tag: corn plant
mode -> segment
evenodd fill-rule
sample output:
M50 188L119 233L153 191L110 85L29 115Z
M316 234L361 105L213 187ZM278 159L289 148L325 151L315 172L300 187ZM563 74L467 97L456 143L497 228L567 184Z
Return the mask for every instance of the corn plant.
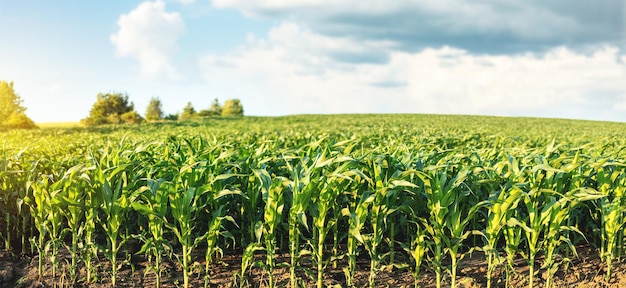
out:
M82 242L82 248L80 252L80 255L85 266L86 274L85 279L88 284L95 281L97 277L97 269L92 260L97 259L98 257L99 248L96 242L98 221L102 198L92 191L102 190L101 186L96 179L95 173L91 172L89 175L89 181L87 181L90 185L86 188L93 193L85 193L84 203L85 211L83 227L81 235L84 239ZM91 161L99 161L92 155ZM95 169L95 165L89 168L91 170Z
M162 256L167 252L172 250L171 246L164 235L165 224L168 208L169 191L166 186L164 179L147 179L147 185L140 188L138 197L131 205L134 210L145 216L148 220L148 231L150 235L146 237L139 253L147 253L155 258L155 262L154 266L148 268L146 272L152 270L154 271L156 278L156 282L155 286L158 288L161 286L161 270Z
M70 246L65 245L70 254L71 260L69 269L70 279L71 283L76 283L78 274L79 242L83 233L84 228L83 224L85 211L85 195L90 184L87 173L89 169L82 164L79 164L70 168L63 177L63 191L61 195L61 199L62 205L66 208L61 211L67 222L66 232L70 233L71 237L71 242Z
M25 199L27 204L30 208L31 214L34 220L34 223L38 233L37 237L30 238L32 245L37 249L38 257L38 275L41 279L43 275L43 262L46 257L46 239L49 232L49 223L48 214L51 208L49 201L51 194L49 187L50 185L50 176L43 175L40 180L32 181L29 186L32 191L32 198Z
M492 281L492 277L496 267L500 263L500 259L497 247L498 243L503 235L509 221L513 217L519 203L522 198L522 191L514 187L510 190L502 190L498 191L492 195L491 199L487 200L479 205L484 205L488 208L485 229L479 233L484 239L483 251L487 257L487 262L488 266L486 278L487 278L487 287L491 287ZM512 247L514 253L517 248L517 244ZM510 261L511 266L514 258L514 254Z
M315 173L316 167L315 163L306 163L310 160L306 158L294 165L287 161L286 162L289 172L290 180L287 184L291 191L291 203L288 214L289 231L290 271L290 287L297 287L296 269L299 265L300 257L300 227L303 226L308 230L308 223L306 213L311 202L312 193L319 191L317 189L318 181L315 180L319 173Z
M129 192L129 178L127 170L131 166L128 164L117 164L120 160L120 155L110 156L107 154L103 154L101 159L100 165L95 168L92 180L97 188L97 194L100 212L103 218L99 221L104 231L107 241L107 245L104 251L105 257L111 262L111 282L115 286L117 282L117 275L121 265L117 260L118 253L127 239L122 237L121 233L124 224L127 220L127 214L131 208L131 204L136 196ZM112 167L107 168L108 164Z
M183 286L186 288L190 287L189 281L189 277L191 273L192 255L193 250L203 239L193 237L193 231L195 227L195 220L199 203L197 201L202 192L196 187L191 187L186 183L179 180L171 186L169 193L171 213L174 223L165 223L165 225L175 236L182 249L182 254L179 256L175 254L177 261L182 265L183 279Z
M269 287L275 287L274 279L275 259L275 252L277 248L276 243L276 231L282 220L282 216L284 205L284 195L283 190L285 185L282 179L278 178L272 178L266 170L255 170L254 172L259 184L259 188L262 192L263 200L265 204L263 222L257 222L257 232L259 229L262 233L264 244L264 249L266 253L266 259L263 266L268 274Z
M476 204L470 208L463 206L464 200L470 192L462 186L470 170L466 168L459 171L454 177L450 177L444 167L435 166L425 168L428 174L422 173L417 174L422 180L428 204L427 205L430 212L429 221L430 225L427 229L434 243L434 253L431 263L435 268L437 288L441 286L442 278L441 268L443 265L443 255L447 253L450 257L451 263L448 269L451 279L450 287L456 287L456 274L459 260L458 256L459 250L463 242L472 232L466 229L472 218L480 206Z
M228 231L224 229L223 222L227 221L237 228L237 224L232 216L226 214L227 202L221 201L227 197L225 196L234 195L245 198L242 191L226 189L222 183L223 181L242 175L232 174L222 174L217 176L211 177L208 184L202 187L206 191L202 194L206 198L202 200L207 204L205 209L210 216L207 228L207 232L200 238L205 238L207 247L205 254L205 287L208 287L210 278L210 265L215 254L221 254L222 251L218 244L220 237L228 238L234 241L234 236Z
M241 245L245 247L249 244L253 244L257 238L257 224L259 220L263 218L262 207L262 190L257 187L257 179L254 170L267 168L267 163L274 158L265 157L264 152L258 149L255 154L243 160L241 164L242 168L241 173L248 174L248 178L240 189L245 192L245 196L242 202L242 206L240 210L240 216L242 219L241 228L246 230L241 232Z
M373 189L373 199L369 209L369 222L371 226L371 233L363 236L363 243L370 256L370 272L368 280L370 287L374 287L376 274L380 268L380 264L382 257L378 247L383 243L388 227L387 219L391 218L392 215L398 211L398 206L396 202L406 188L413 188L418 187L405 179L417 171L406 171L398 170L389 154L372 159L368 164L368 170L372 175L369 182L370 189Z
M310 244L312 253L317 269L316 287L320 288L323 287L323 278L324 270L327 264L324 260L324 256L325 248L324 244L328 233L334 225L327 220L327 216L331 213L336 199L351 183L352 179L344 174L349 167L350 163L344 163L352 159L347 157L325 159L319 158L316 167L324 167L328 164L339 165L334 171L329 171L329 175L319 177L321 185L318 191L318 195L314 197L313 204L311 208L311 215L313 219L313 238Z
M48 222L50 226L49 233L50 238L45 249L51 253L48 253L52 266L52 277L56 278L60 262L59 261L58 254L59 250L63 243L63 240L68 230L63 229L64 222L62 210L65 209L61 199L62 191L62 181L57 181L50 185L51 194L49 199Z
M19 234L21 234L20 241L22 248L22 254L26 254L30 252L29 245L28 246L29 240L33 233L33 229L32 225L33 220L30 214L30 211L26 203L28 199L32 199L32 191L29 186L31 182L39 176L38 172L40 160L32 161L32 163L25 178L18 179L18 182L24 186L19 189L18 197L16 200L17 214L19 214L21 221L21 226Z
M364 243L362 232L367 220L369 212L369 207L374 200L374 195L368 190L364 191L354 190L346 191L348 198L351 199L347 207L342 208L342 216L347 217L349 228L347 242L346 255L348 258L348 266L344 268L344 273L346 277L347 287L354 287L354 277L356 270L356 260L358 252L357 248L360 243ZM353 170L350 176L355 181L360 181L366 177L362 174Z
M428 227L427 221L420 221L423 219L414 219L417 220L408 222L416 226L415 233L410 235L410 241L400 243L401 247L407 252L411 259L412 265L411 270L414 280L414 287L418 288L419 286L421 267L423 262L425 258L425 254L430 250L432 243L428 237L427 233L427 229L421 227Z
M206 241L207 249L205 253L205 280L204 287L209 287L209 283L210 277L209 278L210 267L213 257L216 253L221 253L221 250L218 245L218 241L221 235L223 237L229 238L234 241L234 237L232 235L229 231L225 231L222 222L224 221L228 221L235 225L236 225L235 220L230 216L224 215L224 210L225 206L220 206L217 210L213 211L211 221L209 222L208 229L206 235Z
M556 260L557 249L563 244L567 245L570 250L576 252L566 232L572 231L584 235L575 227L565 224L568 219L571 209L579 202L593 199L599 196L586 190L575 189L562 194L550 189L540 188L544 186L551 186L556 178L554 174L564 173L563 170L553 168L545 164L540 164L530 169L528 188L530 188L529 192L523 191L522 197L527 213L524 219L511 218L508 222L512 225L517 225L523 229L528 251L525 256L529 269L529 287L533 287L534 283L536 255L541 248L545 249L543 267L548 270L546 286L550 286L553 275L558 267Z
M22 166L21 155L27 150L25 149L21 150L13 156L9 156L8 148L3 147L3 156L0 160L0 180L0 203L3 210L3 218L5 226L5 231L0 231L0 238L4 238L4 247L5 251L10 252L12 249L11 237L14 235L13 230L17 230L17 224L18 218L15 214L19 208L21 210L21 202L24 200L20 196L22 190L25 190L23 184L20 184L20 176L24 175L26 171L25 172ZM22 248L24 252L25 245L24 241L22 241ZM7 145L5 142L3 146Z
M625 221L624 210L626 206L626 202L624 198L626 195L625 191L626 179L624 172L618 169L614 166L607 165L606 167L601 167L596 175L597 179L599 192L604 196L599 200L598 209L600 210L601 226L601 251L600 256L607 265L606 280L611 278L612 265L618 251L618 245L621 231L622 234Z

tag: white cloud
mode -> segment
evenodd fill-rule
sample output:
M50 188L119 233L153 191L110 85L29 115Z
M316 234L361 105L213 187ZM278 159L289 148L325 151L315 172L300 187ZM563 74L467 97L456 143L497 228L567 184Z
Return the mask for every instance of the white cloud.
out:
M375 41L363 43L345 38L320 35L292 23L286 23L269 32L267 40L250 36L248 42L234 52L222 55L207 54L199 61L207 81L247 93L254 104L247 112L254 115L309 113L373 113L382 112L405 113L444 113L540 116L597 119L614 119L626 105L626 64L618 48L607 46L589 54L581 54L564 47L555 48L543 53L530 53L510 55L477 55L461 49L447 47L426 49L418 52L402 52L386 49L388 43ZM365 63L345 63L328 55L336 54L356 54L373 50L387 55L389 61ZM626 121L626 117L622 116L619 120ZM252 87L243 91L242 87Z
M144 2L132 11L119 17L118 22L119 30L110 37L111 42L116 46L118 55L135 57L139 61L141 74L147 78L153 78L164 77L170 79L174 79L181 78L173 64L171 59L177 47L176 42L179 36L184 32L185 28L183 21L179 13L168 13L165 9L165 5L163 1L156 1L154 2Z

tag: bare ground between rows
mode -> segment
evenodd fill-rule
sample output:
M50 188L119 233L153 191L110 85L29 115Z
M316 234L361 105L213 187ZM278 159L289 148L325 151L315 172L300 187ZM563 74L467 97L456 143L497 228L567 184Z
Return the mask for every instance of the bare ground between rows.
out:
M46 265L46 275L40 279L37 274L37 258L17 257L3 251L0 255L0 288L9 287L52 287L61 285L69 287L111 287L108 271L111 265L103 258L97 263L100 277L97 283L87 284L81 281L70 285L68 277L62 275L54 279L50 276L51 272L50 265ZM561 267L554 282L556 287L626 287L626 263L622 261L614 264L613 275L609 281L604 281L605 266L599 259L597 250L584 246L577 248L579 257L572 259L571 264ZM239 282L235 282L235 274L239 274L241 266L241 254L229 250L220 261L210 266L210 287L239 287ZM485 277L487 266L484 255L479 252L474 252L463 259L459 264L457 283L459 287L486 287ZM148 264L144 257L135 256L132 260L134 268L130 265L124 265L118 274L118 287L155 287L155 275L151 272L144 273ZM380 271L376 278L376 287L413 287L414 281L411 272L405 269L390 268ZM165 261L162 266L162 287L181 287L183 281L180 266L172 261ZM325 286L346 287L346 281L343 269L347 264L345 260L339 260L336 268L330 265L325 269L324 280ZM245 287L267 287L268 274L258 267L252 267L245 276ZM358 268L354 279L356 287L368 286L369 260L361 256L358 260ZM516 270L517 274L510 283L511 287L527 287L528 275L528 267L523 259L518 259ZM310 287L315 286L314 280L308 274L315 272L309 259L303 259L303 267L309 267L308 273L303 269L298 270L301 286ZM195 264L195 272L191 278L191 287L204 287L204 264L200 261ZM287 287L289 280L289 267L277 267L274 272L277 287ZM419 283L421 287L435 287L435 275L432 270L423 268ZM503 270L499 269L494 275L494 287L505 287ZM545 271L541 270L535 278L535 287L544 287ZM278 254L275 262L285 264L289 262L289 254ZM203 251L198 250L194 259L204 259ZM442 286L446 287L450 285L450 278L446 275ZM85 276L84 266L80 266L80 278ZM263 260L264 255L258 255L256 260ZM61 258L69 257L65 252Z

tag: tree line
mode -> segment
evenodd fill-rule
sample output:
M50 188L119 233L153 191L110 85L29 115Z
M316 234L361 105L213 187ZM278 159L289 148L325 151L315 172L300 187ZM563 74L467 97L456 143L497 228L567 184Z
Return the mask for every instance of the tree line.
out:
M165 114L162 107L162 102L158 97L154 97L150 100L143 117L135 110L134 103L130 102L127 94L117 93L98 93L97 99L89 113L88 117L80 121L88 126L107 124L119 124L124 123L131 124L140 123L146 121L151 122L167 120L186 120L194 118L228 116L243 116L244 111L240 99L230 99L225 101L222 106L216 98L209 108L204 110L196 111L191 102L188 102L181 113L171 114Z
M195 118L225 116L243 116L244 111L240 99L230 99L225 101L223 105L219 103L218 99L214 99L209 108L197 112L189 101L181 113L171 114L165 114L163 110L161 100L154 96L150 101L143 116L138 113L135 109L134 103L130 101L127 94L117 93L99 93L87 117L80 121L85 125L90 126L108 124L117 124L126 123L130 124L139 123L146 121L150 122L168 120L185 120ZM25 113L26 109L23 105L23 100L15 91L13 82L0 80L0 131L11 129L31 129L39 127Z

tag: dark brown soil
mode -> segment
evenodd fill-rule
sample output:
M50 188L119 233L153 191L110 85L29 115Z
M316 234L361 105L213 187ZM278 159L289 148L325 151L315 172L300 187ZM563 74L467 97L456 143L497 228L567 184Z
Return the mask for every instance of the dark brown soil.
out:
M52 287L56 286L75 287L111 287L108 271L111 265L103 258L99 263L100 278L96 283L86 284L82 280L71 285L67 275L57 276L55 280L51 276L50 264L46 265L46 275L40 280L37 274L37 258L16 257L4 252L0 254L0 287ZM604 280L606 268L599 258L596 250L589 247L578 247L579 257L574 259L567 267L561 267L554 280L555 287L626 287L626 264L622 261L614 264L613 275L609 281ZM239 274L242 255L233 251L225 254L221 261L210 266L210 287L238 287L241 280L234 275ZM457 283L459 287L486 287L485 275L487 267L484 256L477 251L471 255L467 255L459 264ZM130 265L123 265L118 277L118 287L155 287L155 275L151 272L145 272L148 262L143 257L134 257L132 262L135 269ZM376 277L376 287L414 287L413 275L407 269L390 268L379 272ZM172 261L168 261L162 265L162 287L181 287L183 281L179 265ZM336 269L329 265L325 271L324 286L345 287L346 281L343 269L346 265L345 260L339 260ZM252 267L245 276L243 287L267 287L268 274L258 267ZM526 287L528 279L528 268L523 259L517 261L516 275L509 287ZM368 286L369 260L363 257L358 260L358 271L355 277L355 287ZM204 287L204 267L202 251L198 251L195 273L191 277L191 287ZM284 265L273 271L277 287L287 287L289 280L289 268ZM435 274L428 269L422 269L419 287L435 287ZM316 272L310 268L308 273L303 269L299 269L298 274L302 286L311 287L315 284L311 274ZM505 287L503 272L500 268L494 275L494 287ZM535 278L535 287L544 287L545 271L541 270ZM276 262L286 264L289 260L287 254L277 255ZM450 284L449 275L445 275L443 286L447 288ZM304 259L303 266L310 267L310 261ZM85 276L82 266L80 278ZM262 260L264 256L258 254L258 260Z

